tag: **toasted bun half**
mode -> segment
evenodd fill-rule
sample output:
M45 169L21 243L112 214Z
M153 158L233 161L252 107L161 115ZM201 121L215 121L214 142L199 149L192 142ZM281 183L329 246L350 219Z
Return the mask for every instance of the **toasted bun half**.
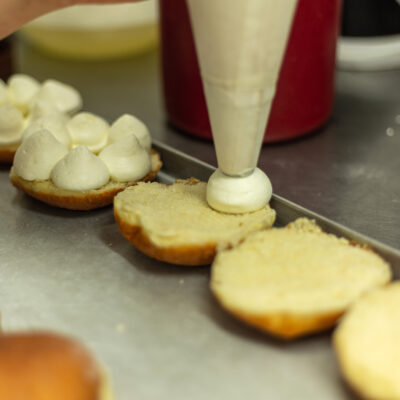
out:
M400 349L399 345L400 331L400 283L396 282L385 287L368 293L357 301L346 314L334 334L334 347L343 376L353 389L363 398L371 400L390 400L400 399Z
M18 144L12 145L6 147L0 146L0 163L3 164L12 164L14 157L16 151L19 145L19 142Z
M129 186L136 185L136 181L124 183L111 181L99 189L95 189L86 191L75 191L62 189L54 185L51 180L39 181L28 181L16 175L14 168L11 168L10 175L10 179L13 185L32 197L53 206L73 210L90 210L100 208L111 204L115 195ZM157 173L160 169L162 165L158 152L152 149L151 158L151 170L141 181L145 182L154 180Z
M325 233L312 221L305 219L300 219L284 228L275 228L250 235L243 243L233 249L219 253L212 266L211 288L222 307L244 322L279 338L290 339L318 332L332 327L347 308L361 295L370 289L384 285L391 279L390 267L378 255L364 248L350 244L347 240Z
M15 400L101 400L101 373L97 364L85 348L75 340L57 335L43 332L23 333L5 334L0 336L0 399Z
M171 185L159 183L140 183L134 187L130 187L117 195L114 200L114 214L121 233L139 250L149 256L168 263L183 265L201 265L210 264L214 258L218 248L231 247L245 238L249 233L271 227L275 219L275 213L269 206L252 213L234 215L217 212L209 207L206 201L206 183L192 178L185 181L178 181Z

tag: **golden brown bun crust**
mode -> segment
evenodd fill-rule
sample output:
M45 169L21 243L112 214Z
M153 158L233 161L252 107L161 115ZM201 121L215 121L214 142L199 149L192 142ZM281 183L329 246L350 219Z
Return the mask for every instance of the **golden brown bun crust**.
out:
M70 339L52 334L39 332L31 333L7 334L0 336L0 399L11 400L98 400L101 375L96 363L85 349L78 343Z
M123 220L114 207L114 215L119 228L124 237L136 247L140 251L148 256L164 262L180 265L194 266L210 264L214 259L216 252L216 244L211 243L207 245L203 245L197 246L193 245L181 246L177 246L165 248L159 247L149 240L149 238L143 232L141 226L132 225Z
M7 147L0 147L0 164L12 164L14 157L16 151L19 145L20 144L18 144Z
M224 308L239 319L256 328L280 339L290 340L310 334L324 331L332 328L343 314L343 312L339 312L319 315L305 315L301 316L299 315L279 314L262 316L258 316L242 313L238 311L227 307L223 305Z
M85 192L81 192L61 189L57 188L51 181L44 181L47 187L43 188L43 182L28 181L16 175L13 167L10 172L10 180L13 185L32 197L45 203L56 207L74 210L91 210L103 207L111 204L115 195L129 186L135 185L138 182L118 183L110 183L101 188ZM159 154L153 149L151 154L152 162L152 170L143 178L139 181L144 182L153 181L162 165Z
M124 237L143 253L160 261L178 265L194 266L207 265L213 261L219 248L229 248L235 243L241 241L246 233L268 228L272 225L275 218L275 212L267 206L255 213L236 215L221 213L211 209L206 202L206 183L193 178L178 180L172 185L161 183L140 184L133 188L129 188L118 195L114 200L114 215L119 228ZM163 230L174 232L171 236L163 235Z

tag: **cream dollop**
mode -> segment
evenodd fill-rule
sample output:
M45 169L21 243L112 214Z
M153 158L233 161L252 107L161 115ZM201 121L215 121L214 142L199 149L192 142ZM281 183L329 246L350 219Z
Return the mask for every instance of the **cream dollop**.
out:
M21 141L25 140L34 133L39 130L45 129L49 131L55 138L63 144L69 149L70 149L72 145L72 141L66 126L69 118L65 115L60 113L56 113L52 115L47 115L37 119L30 123L27 127L22 133Z
M9 78L8 83L9 99L16 107L20 109L22 113L27 114L29 110L29 106L33 98L39 93L40 89L40 84L37 80L30 76L23 74L14 74Z
M229 213L244 213L258 210L267 205L272 195L272 186L270 181L266 174L257 168L250 175L242 177L234 177L226 175L218 169L213 173L209 179L207 187L207 201L210 206L218 211Z
M151 162L149 154L139 143L135 135L132 133L126 135L116 142L108 146L99 154L99 158L106 164L110 172L111 177L114 181L121 182L135 181L140 179L147 175L151 168Z
M151 147L151 137L149 132L145 124L141 121L135 117L129 114L124 114L113 123L110 129L109 144L114 143L123 137L132 133L135 135L138 140L140 145L144 148L149 151Z
M101 151L107 144L109 133L109 124L102 118L87 112L81 112L73 117L66 125L72 139L73 148L80 145L86 145L92 152L97 153Z
M51 179L55 185L61 188L69 190L80 191L90 190L99 188L107 183L110 179L110 175L107 167L103 161L97 156L92 153L86 146L82 145L72 150L55 165L51 173Z
M58 109L60 111L72 115L81 109L82 105L82 98L80 94L76 89L71 86L56 80L49 79L44 82L39 91L33 100L31 104L31 109L37 101L43 101L54 104Z
M19 142L24 125L24 118L22 112L12 104L5 104L0 107L0 145L11 145Z
M13 164L16 174L24 179L29 181L40 180L45 180L49 179L51 171L55 164L67 154L68 152L67 148L61 143L48 131L45 129L36 132L23 141L17 150L15 155Z
M4 81L1 78L0 80L0 105L3 105L9 102L9 97L8 88Z
M58 115L67 117L67 114L60 111L57 106L48 100L42 99L38 99L32 103L31 104L31 111L29 117L29 119L33 121L40 118L45 116L57 114Z

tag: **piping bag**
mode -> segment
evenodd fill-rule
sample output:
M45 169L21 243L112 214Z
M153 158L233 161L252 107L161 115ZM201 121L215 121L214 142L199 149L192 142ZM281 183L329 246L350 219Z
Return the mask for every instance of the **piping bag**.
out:
M292 22L297 0L187 0L201 74L217 157L218 168L210 178L207 187L207 201L210 206L219 211L231 213L240 213L254 211L263 207L269 202L272 194L272 187L268 177L256 167L280 69Z

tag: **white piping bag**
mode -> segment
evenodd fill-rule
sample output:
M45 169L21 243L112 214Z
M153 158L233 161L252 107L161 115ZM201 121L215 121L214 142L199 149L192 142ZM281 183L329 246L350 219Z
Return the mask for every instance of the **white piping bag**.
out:
M211 207L227 212L247 212L263 207L270 199L272 191L270 183L265 174L256 168L263 137L273 98L280 68L291 26L297 0L187 0L211 125L218 163L218 169L209 182L207 198Z

